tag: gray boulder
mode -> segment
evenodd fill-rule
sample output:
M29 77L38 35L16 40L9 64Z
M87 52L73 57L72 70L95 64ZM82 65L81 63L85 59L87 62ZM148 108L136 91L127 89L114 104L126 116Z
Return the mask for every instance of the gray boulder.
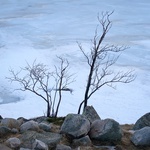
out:
M21 125L20 127L20 131L21 133L26 131L29 130L35 131L39 131L39 127L38 123L32 120L27 122L26 122Z
M120 127L119 123L112 119L107 119L103 120L97 120L92 123L90 132L89 133L90 138L93 139L103 141L120 141L122 137L122 131Z
M10 134L11 133L11 129L7 127L3 126L0 126L0 138L1 138Z
M149 126L150 128L150 113L148 113L142 116L142 117L138 119L133 128L133 130L138 130L143 128L144 127Z
M135 144L133 145L140 146L150 146L150 127L145 127L141 129L134 132L133 137L132 135L131 141Z
M14 128L10 131L14 134L20 133L19 132L19 130L15 128Z
M21 143L20 139L19 139L15 137L11 138L10 138L4 143L9 147L15 149L17 149L19 147Z
M65 134L73 138L77 138L87 135L88 131L89 133L90 128L90 124L89 120L85 118L85 116L77 114L71 114L67 115L61 127L61 133Z
M30 119L32 120L39 123L44 122L46 122L48 119L49 118L45 116L42 116L34 118Z
M49 149L54 148L56 148L56 145L60 142L61 138L62 138L60 134L48 132L45 132L39 133L35 131L28 131L24 132L21 136L20 139L22 142L21 147L26 148L32 149L33 143L36 141L34 140L38 140L41 141L47 145L48 145L48 147Z
M39 128L45 131L50 132L51 130L51 124L41 123L39 123Z
M72 150L70 146L67 146L62 144L58 144L56 148L56 150Z
M98 114L94 108L93 106L87 106L84 110L83 115L86 116L86 117L91 123L96 120L99 119L101 120Z
M33 149L36 150L48 150L48 146L44 143L41 141L36 139L33 144Z
M5 118L1 120L1 126L4 126L12 129L13 128L19 129L20 125L19 121L15 119L11 118Z
M86 136L78 139L74 139L72 143L72 144L74 147L81 146L91 146L92 144L92 143L88 135Z

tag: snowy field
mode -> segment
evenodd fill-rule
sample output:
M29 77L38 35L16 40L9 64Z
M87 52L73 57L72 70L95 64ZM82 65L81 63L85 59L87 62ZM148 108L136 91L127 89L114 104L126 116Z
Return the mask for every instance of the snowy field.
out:
M84 58L79 49L77 41L83 44L86 50L89 48L89 44L94 35L95 29L98 23L97 16L99 12L100 15L102 11L114 11L114 12L110 19L113 21L113 26L107 36L105 42L118 45L126 45L130 47L121 56L115 67L119 67L120 70L130 69L134 69L137 76L136 80L129 84L117 84L116 90L106 87L103 88L92 97L89 101L89 105L93 105L102 119L108 118L112 118L122 124L125 123L134 123L141 116L150 111L150 29L150 17L149 13L150 9L150 0L125 0L71 0L0 0L0 84L0 115L3 117L12 117L17 118L21 116L28 118L44 115L46 110L46 104L43 100L28 92L14 91L19 86L16 84L10 84L6 78L10 76L9 69L12 68L16 71L25 66L27 62L32 64L35 59L39 62L41 62L47 65L51 68L56 64L57 66L56 55L60 55L67 58L70 63L70 70L72 73L76 73L76 82L75 82L69 86L74 90L73 94L65 94L60 107L59 116L63 116L69 113L77 113L78 107L84 95L83 94L85 87L87 67L86 67Z

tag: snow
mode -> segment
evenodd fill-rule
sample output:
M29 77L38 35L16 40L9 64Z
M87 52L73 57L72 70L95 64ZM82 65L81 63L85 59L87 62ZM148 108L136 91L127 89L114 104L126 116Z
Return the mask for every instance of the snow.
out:
M85 49L88 49L90 41L93 37L95 29L98 23L97 16L99 12L100 15L102 11L114 11L112 16L113 26L108 34L105 42L120 45L126 45L130 47L120 57L115 67L121 70L134 69L137 76L136 80L129 84L117 84L116 90L106 87L103 88L92 97L89 101L89 105L93 105L102 119L108 118L112 118L122 124L125 123L135 123L137 119L149 111L150 101L150 87L150 33L148 32L150 28L149 19L150 21L150 15L148 15L150 4L149 0L131 0L122 1L124 0L105 0L100 1L96 0L50 0L52 1L46 0L6 0L0 2L1 9L0 10L0 83L0 115L3 117L12 117L17 118L21 116L28 118L45 115L46 107L46 103L38 97L33 94L28 92L14 91L20 85L14 84L10 84L6 78L10 76L9 69L13 68L16 72L22 67L26 65L26 62L31 63L36 59L39 62L41 62L47 65L51 68L56 64L56 55L60 55L66 57L70 63L70 71L76 74L76 81L71 86L74 91L72 95L68 93L64 94L64 98L61 104L59 114L61 116L71 113L76 113L79 105L83 97L85 86L87 69L84 58L82 55L76 42L82 43Z

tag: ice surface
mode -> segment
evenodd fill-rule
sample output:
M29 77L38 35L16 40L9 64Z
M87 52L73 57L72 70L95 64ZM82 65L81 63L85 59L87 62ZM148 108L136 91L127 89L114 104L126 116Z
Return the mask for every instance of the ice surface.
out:
M76 113L80 102L83 98L83 94L84 90L86 79L87 68L85 64L84 59L80 52L76 42L81 42L86 50L89 48L89 42L93 37L95 29L98 23L97 16L99 12L100 15L102 11L115 11L111 18L113 22L113 26L108 34L105 42L120 45L126 45L130 47L122 54L115 67L124 70L127 68L135 69L137 76L136 80L130 84L117 84L116 91L107 87L103 88L90 99L89 104L94 106L98 112L101 118L112 118L122 123L134 123L137 119L150 110L150 87L150 33L148 32L150 28L150 15L148 15L150 6L149 0L131 0L122 1L124 0L105 0L100 1L96 0L50 0L52 1L46 0L6 0L4 1L0 1L0 55L0 114L4 117L14 117L16 118L22 116L28 118L45 114L46 106L45 102L39 98L28 92L13 91L20 85L14 84L10 84L6 78L9 74L9 69L13 68L16 71L27 64L25 62L32 63L36 58L37 61L45 64L52 68L54 64L57 64L55 56L58 55L62 55L70 60L71 72L75 72L77 76L76 82L71 85L74 90L73 95L65 94L60 109L59 115L65 115L68 113Z

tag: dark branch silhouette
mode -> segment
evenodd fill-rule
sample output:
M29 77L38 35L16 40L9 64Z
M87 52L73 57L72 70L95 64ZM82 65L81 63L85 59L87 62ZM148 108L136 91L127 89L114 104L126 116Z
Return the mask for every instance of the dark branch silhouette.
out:
M69 75L69 63L66 59L59 57L58 57L60 65L60 67L55 66L55 71L53 72L49 72L49 71L45 65L41 63L36 63L36 61L34 61L32 65L29 65L27 62L27 66L21 69L19 72L15 73L11 68L10 72L12 76L6 79L8 79L12 82L18 82L20 85L22 87L16 90L26 91L29 91L42 98L47 104L47 117L57 117L59 108L62 98L62 91L66 91L70 90L71 93L72 91L73 90L68 87L73 81L72 79L72 75Z
M102 87L105 85L114 88L114 83L128 83L132 82L135 78L135 76L132 70L125 72L120 71L116 73L115 72L112 68L114 64L115 64L119 57L121 52L127 49L128 48L124 46L120 46L104 44L103 43L106 35L112 26L112 22L110 20L110 16L111 16L113 12L110 13L108 12L104 13L102 13L102 17L101 19L98 15L98 20L102 28L102 33L100 36L98 33L97 29L96 29L94 38L92 42L92 48L91 48L89 53L86 53L81 44L77 43L83 55L84 56L89 67L89 71L88 76L86 87L83 101L81 102L79 106L78 113L80 113L82 105L84 104L83 110L87 105L88 101L92 95ZM116 56L116 53L120 54Z

